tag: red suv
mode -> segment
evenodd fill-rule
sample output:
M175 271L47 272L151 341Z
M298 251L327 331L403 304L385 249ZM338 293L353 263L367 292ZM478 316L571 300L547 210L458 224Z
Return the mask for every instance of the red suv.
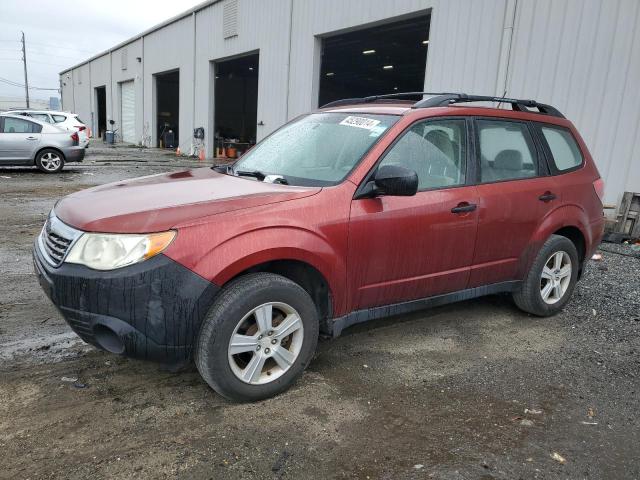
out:
M345 328L359 322L499 292L510 292L520 309L540 317L555 314L566 304L581 273L603 234L602 202L603 183L585 144L573 125L554 108L534 101L452 94L431 94L416 103L398 100L396 95L338 101L294 120L261 142L234 164L139 178L89 189L67 196L56 204L33 248L35 265L42 287L81 339L109 352L174 364L192 359L208 384L225 397L236 400L259 400L284 391L300 376L313 357L319 333L336 336ZM478 101L502 102L513 110L469 106Z

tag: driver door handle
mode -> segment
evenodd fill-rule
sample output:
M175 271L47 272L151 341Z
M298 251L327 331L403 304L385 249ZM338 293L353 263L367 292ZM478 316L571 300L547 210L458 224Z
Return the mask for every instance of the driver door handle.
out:
M26 137L27 140L37 140L37 138L35 137L29 136L31 137Z
M472 203L466 202L461 202L455 207L451 209L451 212L455 214L466 213L476 210L477 206L477 205Z
M548 191L543 194L544 195L539 196L539 200L544 202L548 202L553 200L556 199L556 195L549 191Z

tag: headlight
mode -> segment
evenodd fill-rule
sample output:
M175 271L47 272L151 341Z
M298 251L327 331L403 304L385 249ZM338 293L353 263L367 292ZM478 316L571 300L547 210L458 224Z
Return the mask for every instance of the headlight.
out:
M64 262L79 264L98 270L112 270L143 261L158 254L168 247L176 235L176 231L169 231L160 233L146 234L107 234L85 233L76 241Z

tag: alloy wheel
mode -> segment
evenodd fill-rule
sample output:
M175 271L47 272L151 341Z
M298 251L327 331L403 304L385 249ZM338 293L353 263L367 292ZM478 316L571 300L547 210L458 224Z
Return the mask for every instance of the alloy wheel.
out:
M61 160L60 156L52 152L48 152L41 156L40 162L43 168L48 171L53 171L57 170L60 166Z
M561 300L569 287L572 275L572 265L570 257L566 251L557 251L551 255L545 263L541 272L540 285L540 293L544 302L550 305L556 303Z
M303 341L304 332L302 319L296 310L288 304L277 302L269 302L256 307L244 316L237 325L231 337L228 348L228 360L232 371L238 379L246 383L256 385L265 384L273 381L281 376L289 370L296 360L300 353Z

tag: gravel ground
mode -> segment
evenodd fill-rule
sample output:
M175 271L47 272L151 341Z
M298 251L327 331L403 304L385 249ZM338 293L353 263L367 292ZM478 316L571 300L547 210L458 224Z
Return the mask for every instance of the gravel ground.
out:
M479 479L555 478L640 479L639 441L640 254L628 245L602 244L603 261L590 263L571 301L562 313L550 319L533 318L518 311L506 295L493 296L353 327L336 340L320 342L317 356L297 386L277 398L250 405L229 404L208 388L192 368L180 373L169 373L156 365L105 354L79 343L41 291L31 271L30 246L54 200L75 190L120 179L178 169L199 164L155 150L92 148L84 165L73 166L60 176L49 176L25 169L0 169L0 263L2 267L0 307L0 478L290 478Z

